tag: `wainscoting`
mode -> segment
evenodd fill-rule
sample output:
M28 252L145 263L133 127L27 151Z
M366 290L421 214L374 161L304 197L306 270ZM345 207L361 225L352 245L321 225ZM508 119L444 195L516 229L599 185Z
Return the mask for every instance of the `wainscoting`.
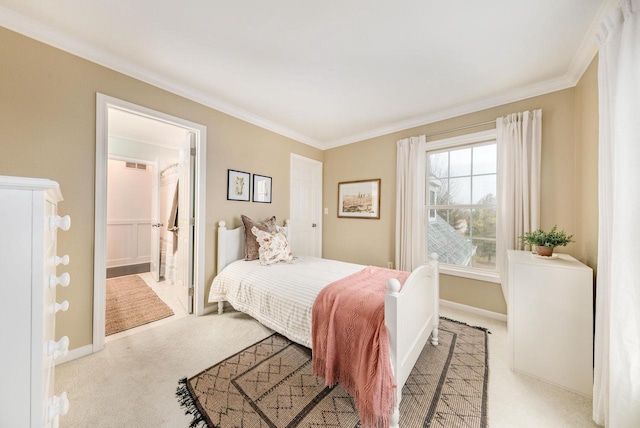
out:
M137 265L150 262L151 223L150 219L123 219L119 220L107 220L107 247L106 268L121 266Z

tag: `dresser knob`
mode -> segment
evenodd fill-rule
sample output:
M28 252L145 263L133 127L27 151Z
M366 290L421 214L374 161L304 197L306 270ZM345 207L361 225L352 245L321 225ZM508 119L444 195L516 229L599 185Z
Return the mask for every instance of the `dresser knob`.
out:
M53 313L55 314L60 311L66 312L68 310L69 306L69 302L66 300L62 301L64 302L58 303L53 303Z
M62 356L67 355L68 351L69 344L69 340L67 336L63 336L58 342L51 340L47 341L46 346L46 351L48 356L53 356L54 359Z
M52 230L56 230L54 229L59 228L65 231L69 230L71 221L70 220L70 216L66 214L63 218L57 215L50 218L50 229Z
M57 266L61 264L64 265L68 265L70 259L68 255L65 255L61 257L57 256L56 255L54 259L55 261L55 265Z
M69 285L70 281L70 277L69 273L64 272L66 273L61 274L60 276L50 275L49 280L49 287L52 289L59 285L63 287L65 287Z
M58 416L63 416L67 414L69 410L69 401L67 397L67 393L63 392L58 396L54 396L49 399L46 413L46 421L51 422Z

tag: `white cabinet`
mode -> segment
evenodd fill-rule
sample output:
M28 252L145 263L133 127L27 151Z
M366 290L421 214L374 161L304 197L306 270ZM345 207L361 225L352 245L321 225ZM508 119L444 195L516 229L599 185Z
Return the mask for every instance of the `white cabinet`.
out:
M592 396L593 374L592 356L593 352L593 278L592 269L568 255L560 254L554 259L539 259L529 252L509 250L508 254L509 262L509 294L508 317L509 361L512 369L530 375L584 395Z
M57 203L62 200L58 184L51 180L0 176L0 301L3 307L0 311L0 339L2 354L0 365L0 427L57 427L59 417L68 411L67 395L53 396L55 357L67 353L69 342L66 336L55 342L55 314L68 308L68 302L56 302L56 287L69 285L69 273L57 273L57 266L62 269L69 260L67 256L59 257L56 252L57 229L67 230L71 224L68 216L61 217L57 216Z

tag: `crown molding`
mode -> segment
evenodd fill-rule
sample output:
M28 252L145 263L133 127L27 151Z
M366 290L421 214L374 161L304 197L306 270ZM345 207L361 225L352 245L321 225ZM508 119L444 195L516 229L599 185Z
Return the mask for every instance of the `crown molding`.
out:
M486 98L438 112L400 122L383 127L328 142L324 145L324 149L329 149L413 128L475 112L509 103L565 89L576 86L598 51L596 35L602 20L620 5L621 0L605 0L592 21L573 59L565 76L499 95Z
M282 126L197 90L172 79L167 78L146 68L139 66L120 57L96 48L56 30L40 22L27 17L0 5L0 26L87 60L157 87L201 104L262 128L319 149L324 149L324 145L318 141L305 135Z
M537 96L569 88L575 85L565 77L559 78L517 89L494 96L482 99L469 103L460 105L447 109L399 122L390 125L329 142L324 145L325 149L329 149L405 130L480 111Z
M142 67L136 65L117 56L98 49L5 7L0 6L0 25L31 38L162 89L275 133L321 150L325 150L421 126L541 95L573 87L577 84L598 51L595 35L603 18L610 13L619 5L621 0L605 0L594 18L575 55L566 74L562 77L543 82L435 112L398 122L379 128L330 141L322 142L253 114L247 111Z
M596 35L603 19L619 6L621 0L606 0L601 5L581 43L570 65L566 76L568 80L572 82L574 87L577 84L598 51L598 47L596 39Z

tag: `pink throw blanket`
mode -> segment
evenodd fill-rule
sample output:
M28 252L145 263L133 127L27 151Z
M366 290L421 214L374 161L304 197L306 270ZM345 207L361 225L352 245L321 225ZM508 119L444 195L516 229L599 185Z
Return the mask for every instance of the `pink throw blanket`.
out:
M388 332L384 323L384 296L387 291L387 279L396 278L403 285L410 273L370 266L361 271L330 284L321 291L314 303L312 313L313 375L324 378L327 385L331 386L338 382L353 397L364 427L388 427L390 415L394 406L394 394L395 384L390 363Z

